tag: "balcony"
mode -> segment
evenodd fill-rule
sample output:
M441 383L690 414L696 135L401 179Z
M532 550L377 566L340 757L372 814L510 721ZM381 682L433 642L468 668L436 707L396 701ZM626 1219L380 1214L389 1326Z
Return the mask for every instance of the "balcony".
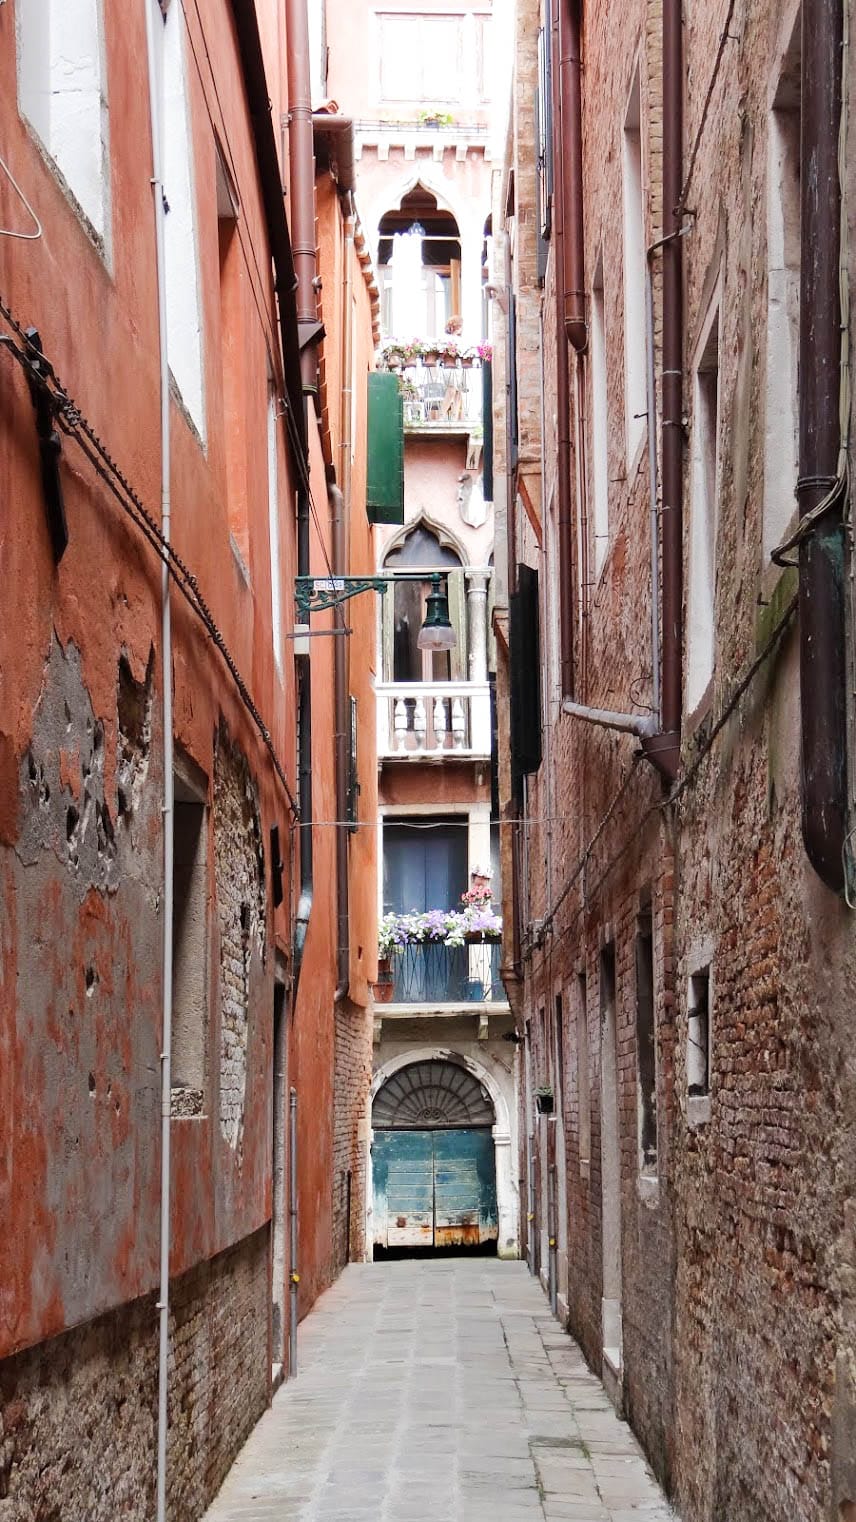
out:
M392 957L391 1000L394 1004L432 1006L446 1004L473 1006L505 1002L506 995L500 976L501 942L493 940L453 948L441 942L412 943L397 948Z
M488 759L491 753L491 725L490 688L487 682L442 682L434 684L408 683L378 683L376 690L378 725L378 755L381 760L426 760L453 757Z
M482 357L478 349L462 350L452 340L438 341L434 348L430 341L401 342L390 338L385 343L379 357L379 367L398 373L402 396L405 431L419 433L480 433L483 421Z

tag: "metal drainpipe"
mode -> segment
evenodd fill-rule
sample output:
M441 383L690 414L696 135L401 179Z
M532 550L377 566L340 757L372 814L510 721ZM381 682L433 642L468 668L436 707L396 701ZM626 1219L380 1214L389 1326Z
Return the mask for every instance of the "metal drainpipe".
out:
M566 226L568 179L571 167L565 127L565 116L570 107L565 101L565 79L568 71L562 58L566 29L563 23L565 0L552 0L553 55L560 64L552 73L554 133L558 150L554 155L553 219L552 236L557 287L562 286L562 299L556 301L557 470L559 575L562 592L560 606L561 691L571 697L574 692L574 623L576 615L575 578L571 508L569 335L565 325Z
M161 575L162 619L162 711L164 756L163 797L163 867L162 946L163 978L161 1075L160 1261L156 1508L157 1522L165 1522L166 1506L168 1403L169 1300L171 1168L171 1069L173 965L173 884L174 828L172 644L169 572L164 560ZM156 20L163 26L163 18L155 0L144 0L145 9L152 147L152 186L156 251L160 395L161 473L161 533L168 544L171 522L170 473L170 403L167 347L164 224L165 213L162 168L163 120L161 106L162 60L156 43Z
M661 732L644 749L666 778L675 778L679 766L682 713L683 645L682 637L683 561L682 528L683 478L683 296L681 220L679 205L682 183L683 74L681 0L663 0L663 210L662 471L662 701Z
M304 339L299 361L304 404L304 437L308 439L308 401L317 394L317 316L314 184L314 150L309 69L309 34L306 0L285 0L288 55L289 126L288 143L292 213L291 223L298 331ZM297 657L298 681L300 844L300 893L295 919L294 942L294 996L296 1000L314 894L312 822L311 703L311 668L309 656ZM297 542L298 576L311 573L309 505L308 488L300 485L297 502Z
M840 263L842 226L839 157L842 99L843 10L841 0L817 0L802 7L801 258L799 330L799 477L796 491L801 522L827 498L830 509L818 518L799 546L800 677L802 744L802 832L809 861L824 883L837 893L846 886L845 852L847 817L845 589L845 541L841 513L844 491L837 490L842 436L839 408L842 374Z
M353 368L353 329L352 316L355 219L352 194L348 191L344 197L342 311L340 442L340 489L330 488L333 564L336 574L347 575L349 568L351 473L351 436ZM338 984L334 994L337 1001L348 995L350 966L349 869L348 835L343 822L347 812L349 655L344 634L334 638L334 684L336 751L336 798L337 802L336 859L338 922Z
M298 1368L297 1361L298 1292L299 1281L298 1260L298 1198L297 1175L297 1090L291 1087L289 1097L289 1215L290 1219L289 1330L289 1378L296 1377Z

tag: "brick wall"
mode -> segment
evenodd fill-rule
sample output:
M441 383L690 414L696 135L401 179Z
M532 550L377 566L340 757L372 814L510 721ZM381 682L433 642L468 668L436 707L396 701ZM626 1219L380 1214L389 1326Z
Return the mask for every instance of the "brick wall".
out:
M365 1232L366 1162L367 1158L366 1119L372 1068L372 1010L349 1004L337 1006L335 1017L333 1170L332 1181L333 1260L337 1269L349 1261L363 1261L366 1248Z
M549 507L555 474L555 271L551 252L544 295L544 524L518 513L515 556L541 570L544 689L544 764L527 782L522 883L524 946L518 1009L530 1022L534 1082L548 1076L539 1012L561 988L565 1015L569 1322L594 1367L601 1369L604 1187L599 962L603 944L615 944L623 1366L619 1398L686 1522L813 1522L847 1516L855 1503L856 1341L853 1312L852 1181L856 1074L852 1054L852 990L856 958L851 919L813 876L802 849L799 818L799 678L792 634L750 687L675 807L632 739L562 716L554 680L556 605L548 600L556 543ZM745 8L728 39L701 136L689 203L694 213L684 247L686 302L685 566L690 562L692 393L688 372L717 271L722 275L715 673L705 706L685 718L683 767L692 767L729 695L770 632L790 590L761 554L765 446L766 400L768 109L794 6L768 3ZM609 550L595 577L589 494L575 475L572 516L588 556L577 642L576 699L595 706L644 713L651 696L649 504L645 448L628 462L625 450L621 132L632 73L640 60L647 240L657 238L661 221L661 4L634 0L605 26L598 8L585 8L583 107L586 286L603 257L608 399ZM657 1067L658 1149L656 1180L639 1170L635 944L637 913L647 891L652 903ZM711 964L713 1032L709 1120L696 1125L687 1093L688 979L700 960ZM690 7L686 20L686 145L698 132L724 18L720 7ZM571 441L590 445L591 360L571 357ZM509 232L520 304L533 319L542 298L530 288L525 218ZM587 974L587 1068L580 1070L576 1016L579 972ZM580 1155L580 1097L585 1086L591 1102L591 1157ZM658 371L663 302L655 258L655 346ZM513 147L518 183L532 141ZM543 1222L543 1188L527 1209ZM527 23L517 45L533 46Z
M240 1152L243 1132L247 1067L248 1015L252 964L261 960L264 948L265 924L265 892L264 855L257 791L244 757L232 744L222 723L215 755L214 782L214 845L219 934L220 1030L219 1090L221 1132L232 1148Z
M7 1522L111 1522L118 1516L137 1522L151 1522L155 1505L158 1322L154 1296L148 1296L0 1364L0 1516ZM168 1508L172 1522L195 1522L213 1498L242 1443L266 1407L269 1387L268 1322L268 1231L267 1227L176 1281L171 1289Z

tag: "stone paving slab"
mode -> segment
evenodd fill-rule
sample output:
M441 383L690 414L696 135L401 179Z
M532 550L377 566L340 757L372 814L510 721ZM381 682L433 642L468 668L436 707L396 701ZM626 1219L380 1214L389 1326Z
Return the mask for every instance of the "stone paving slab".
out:
M542 1291L523 1264L463 1258L350 1266L299 1327L299 1378L282 1387L238 1458L204 1522L434 1522L673 1522L673 1517L627 1424L620 1420L577 1347L546 1312Z

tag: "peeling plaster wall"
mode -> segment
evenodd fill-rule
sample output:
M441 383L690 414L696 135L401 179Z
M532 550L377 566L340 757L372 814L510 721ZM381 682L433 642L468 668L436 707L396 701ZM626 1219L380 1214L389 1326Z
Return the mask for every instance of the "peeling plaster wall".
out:
M152 1515L160 1184L163 922L164 918L161 562L72 440L64 435L59 462L70 541L58 565L51 554L31 396L23 373L0 348L0 562L8 606L0 627L0 1223L0 1511L19 1522L115 1516L118 1502L141 1522ZM177 753L200 781L207 832L200 884L208 950L198 1001L205 1017L200 1098L172 1120L171 1268L175 1316L171 1371L173 1473L184 1469L190 1489L172 1497L175 1517L197 1517L267 1398L269 1374L273 951L289 970L292 841L287 796L219 652L181 597L173 593L174 736ZM44 236L26 246L0 238L0 289L22 322L35 324L65 386L156 519L160 497L159 365L148 92L139 85L146 52L144 8L123 15L102 5L102 61L112 103L105 215L112 237L98 241L18 110L14 6L0 6L0 111L5 149L43 224ZM246 367L241 405L247 481L246 558L239 567L230 541L216 174L207 82L188 68L189 139L193 151L207 448L172 394L172 531L296 790L294 684L289 663L278 673L274 656L268 489L268 375L283 392L274 287L253 268L241 275ZM246 233L263 270L271 266L252 135L228 0L215 0L204 16L188 17L194 48L213 71ZM295 571L294 474L283 422L276 429L281 607ZM258 6L273 112L281 114L282 17L268 0ZM269 830L279 824L286 901L275 910L267 890ZM240 1054L230 1097L221 1103L221 1062L228 1032ZM322 885L318 963L332 959ZM317 1223L318 1256L330 1260L329 1210ZM322 1018L314 1011L304 1036L312 1049ZM224 988L236 965L240 978L234 1005ZM220 937L228 953L221 986ZM315 500L324 490L316 461Z
M147 1295L0 1365L0 1515L12 1522L64 1522L85 1517L88 1522L111 1522L119 1515L131 1522L150 1522L155 1507L153 1454L156 1446L157 1378L157 1313L154 1297ZM174 1286L170 1325L170 1424L167 1496L173 1522L195 1522L216 1494L236 1452L267 1404L268 1234L266 1229L178 1280Z

